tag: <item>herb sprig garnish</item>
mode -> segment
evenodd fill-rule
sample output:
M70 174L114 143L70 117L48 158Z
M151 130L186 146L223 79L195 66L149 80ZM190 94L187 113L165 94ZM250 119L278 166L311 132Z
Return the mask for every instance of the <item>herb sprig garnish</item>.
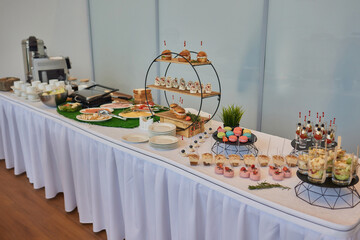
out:
M286 189L287 190L291 189L290 187L284 186L277 183L276 184L272 184L265 181L260 183L259 183L256 185L249 185L248 188L250 190L266 189L273 188L281 188L282 190Z

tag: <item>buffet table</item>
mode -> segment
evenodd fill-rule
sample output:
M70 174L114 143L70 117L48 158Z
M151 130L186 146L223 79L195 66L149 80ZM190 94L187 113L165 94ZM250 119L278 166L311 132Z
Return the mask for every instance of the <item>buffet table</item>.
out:
M77 206L81 223L93 223L94 232L106 229L108 239L185 239L343 239L360 239L360 206L351 209L333 210L312 206L296 197L293 187L300 181L296 176L296 168L292 169L293 177L282 181L282 185L289 186L291 190L272 189L258 190L248 190L248 185L256 185L255 181L239 178L239 168L235 168L235 178L228 178L214 173L214 166L190 166L188 158L180 156L180 150L189 145L195 138L180 140L179 149L167 151L161 151L151 148L147 143L131 144L121 141L121 136L131 133L140 133L141 129L126 129L95 126L65 118L57 113L55 109L47 107L40 102L30 102L3 91L0 95L0 159L5 159L7 168L14 168L15 175L25 172L35 189L45 187L46 198L53 198L58 192L64 192L65 211L73 211ZM287 154L291 151L290 140L254 131L258 139L255 145L262 152L266 154L270 137L270 155L282 151ZM199 153L209 152L213 141L210 137L199 149ZM275 182L267 175L267 168L262 168L261 173L261 181ZM220 123L211 120L212 127L216 128ZM355 187L359 190L359 184Z

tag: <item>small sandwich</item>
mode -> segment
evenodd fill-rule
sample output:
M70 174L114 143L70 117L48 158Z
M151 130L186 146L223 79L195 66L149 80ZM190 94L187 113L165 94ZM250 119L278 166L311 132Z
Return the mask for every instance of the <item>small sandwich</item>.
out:
M187 60L189 61L191 60L191 56L190 51L189 51L185 49L186 50L184 50L178 54L181 56L178 57L178 61L181 62L187 62Z
M176 115L176 118L183 119L186 117L185 109L179 106L178 106L174 108L174 111Z
M247 154L243 155L245 165L248 167L256 163L256 160L254 155L250 154Z
M204 51L200 51L197 55L197 61L203 63L208 61L207 56L207 55Z
M270 160L270 158L266 155L258 155L258 161L261 167L266 167L268 164Z
M170 50L164 50L162 53L161 59L164 60L171 60L172 59L172 55Z
M293 155L287 155L286 157L286 161L289 167L295 167L297 166L298 158L297 156Z
M173 103L169 105L171 106L170 107L171 111L175 113L175 108L179 106L177 105L179 104Z
M218 154L216 155L215 156L215 161L217 165L220 164L224 164L226 160L226 157L222 154Z
M202 155L202 159L204 166L210 166L212 164L213 160L213 155L210 153L203 153Z
M239 166L240 164L241 159L239 155L233 154L231 154L227 157L229 157L229 161L232 166L235 167Z
M279 155L274 155L273 157L272 155L273 162L276 167L280 167L284 165L285 163L285 161L283 157Z
M191 166L195 166L198 165L199 159L199 155L197 154L189 154L186 156L188 156L190 163Z

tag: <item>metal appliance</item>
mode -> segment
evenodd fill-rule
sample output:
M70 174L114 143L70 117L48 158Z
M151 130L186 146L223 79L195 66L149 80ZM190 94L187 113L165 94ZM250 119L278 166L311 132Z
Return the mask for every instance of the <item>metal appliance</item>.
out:
M37 81L48 82L49 79L53 79L66 80L69 73L69 70L71 67L69 58L59 57L48 57L47 52L46 46L44 45L44 41L33 36L31 36L27 39L22 40L22 48L24 64L25 76L25 82Z

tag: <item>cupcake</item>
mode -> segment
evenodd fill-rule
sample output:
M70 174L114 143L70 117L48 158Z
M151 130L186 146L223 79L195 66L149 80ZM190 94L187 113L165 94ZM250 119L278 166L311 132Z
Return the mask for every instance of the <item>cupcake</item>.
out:
M240 164L241 159L239 155L233 154L231 154L227 157L229 157L229 161L231 165L231 166L236 167L238 167Z
M197 154L188 154L188 156L190 163L191 166L195 166L198 165L199 159L199 155Z
M212 164L213 160L213 155L210 153L203 153L202 156L202 160L204 165L206 166L210 166Z
M179 85L177 77L176 79L175 77L172 81L172 87L175 88L179 88Z
M225 167L224 176L230 178L234 177L234 172L231 168L227 167Z
M190 93L197 93L197 90L195 85L191 85L190 88Z
M244 167L241 168L239 173L240 177L245 178L249 178L250 176L250 172Z

